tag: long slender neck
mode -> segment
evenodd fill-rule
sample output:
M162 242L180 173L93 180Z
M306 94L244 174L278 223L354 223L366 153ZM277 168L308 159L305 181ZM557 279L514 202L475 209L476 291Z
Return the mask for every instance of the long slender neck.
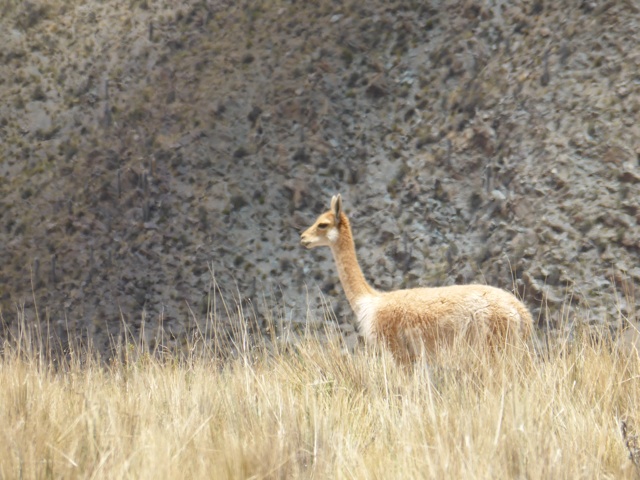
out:
M341 212L340 217L339 235L337 240L331 247L332 252L337 266L339 277L345 292L347 298L353 310L357 313L357 302L362 296L378 294L366 281L357 260L354 241L352 235L349 221L345 214Z

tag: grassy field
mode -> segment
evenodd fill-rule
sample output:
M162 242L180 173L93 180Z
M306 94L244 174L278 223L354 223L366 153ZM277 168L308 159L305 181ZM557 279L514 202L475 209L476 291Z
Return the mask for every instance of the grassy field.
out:
M105 363L83 348L73 349L62 362L50 358L37 335L24 328L21 337L5 340L0 370L0 478L154 478L542 478L638 478L638 443L636 435L640 430L640 364L637 353L627 354L610 341L594 342L578 333L570 341L561 337L536 353L500 356L489 361L466 350L429 369L422 363L410 371L401 370L387 354L362 347L349 355L339 340L323 342L307 337L296 347L268 344L237 346L237 353L222 361L218 352L195 341L181 353L150 353L132 343L121 344L118 358Z

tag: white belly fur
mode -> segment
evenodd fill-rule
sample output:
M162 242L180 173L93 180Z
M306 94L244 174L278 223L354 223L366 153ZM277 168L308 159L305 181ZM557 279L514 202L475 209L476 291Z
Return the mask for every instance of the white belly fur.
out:
M374 329L375 318L378 306L378 298L373 296L365 296L357 301L357 309L356 313L360 331L363 335L366 341L373 343L375 340L375 327Z

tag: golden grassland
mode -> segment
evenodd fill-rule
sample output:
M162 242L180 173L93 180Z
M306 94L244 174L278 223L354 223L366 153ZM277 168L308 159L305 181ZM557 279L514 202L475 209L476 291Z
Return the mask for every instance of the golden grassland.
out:
M640 470L637 434L640 430L640 363L637 351L621 349L613 340L596 341L578 332L527 352L497 354L491 357L460 350L428 368L423 361L410 370L400 369L387 354L360 346L347 354L337 334L324 342L310 335L294 346L276 341L257 344L238 342L235 354L223 360L216 350L196 340L181 353L147 351L134 342L121 344L118 356L109 361L100 360L89 348L72 348L62 360L53 355L33 329L23 328L19 336L5 340L0 365L0 478L154 478L530 478L637 478Z

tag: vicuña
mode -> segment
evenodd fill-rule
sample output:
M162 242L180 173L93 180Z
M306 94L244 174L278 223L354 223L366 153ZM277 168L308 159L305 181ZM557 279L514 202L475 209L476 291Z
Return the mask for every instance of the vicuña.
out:
M357 317L359 327L367 342L380 342L388 348L396 359L402 363L407 363L415 359L423 351L428 355L435 354L441 346L453 345L456 340L465 340L471 344L497 347L525 340L532 334L532 318L526 306L512 294L499 288L477 284L399 290L390 292L380 292L371 287L365 279L357 260L350 223L342 208L341 195L332 196L330 210L320 215L314 224L301 235L301 244L308 248L327 246L331 249L346 296Z

